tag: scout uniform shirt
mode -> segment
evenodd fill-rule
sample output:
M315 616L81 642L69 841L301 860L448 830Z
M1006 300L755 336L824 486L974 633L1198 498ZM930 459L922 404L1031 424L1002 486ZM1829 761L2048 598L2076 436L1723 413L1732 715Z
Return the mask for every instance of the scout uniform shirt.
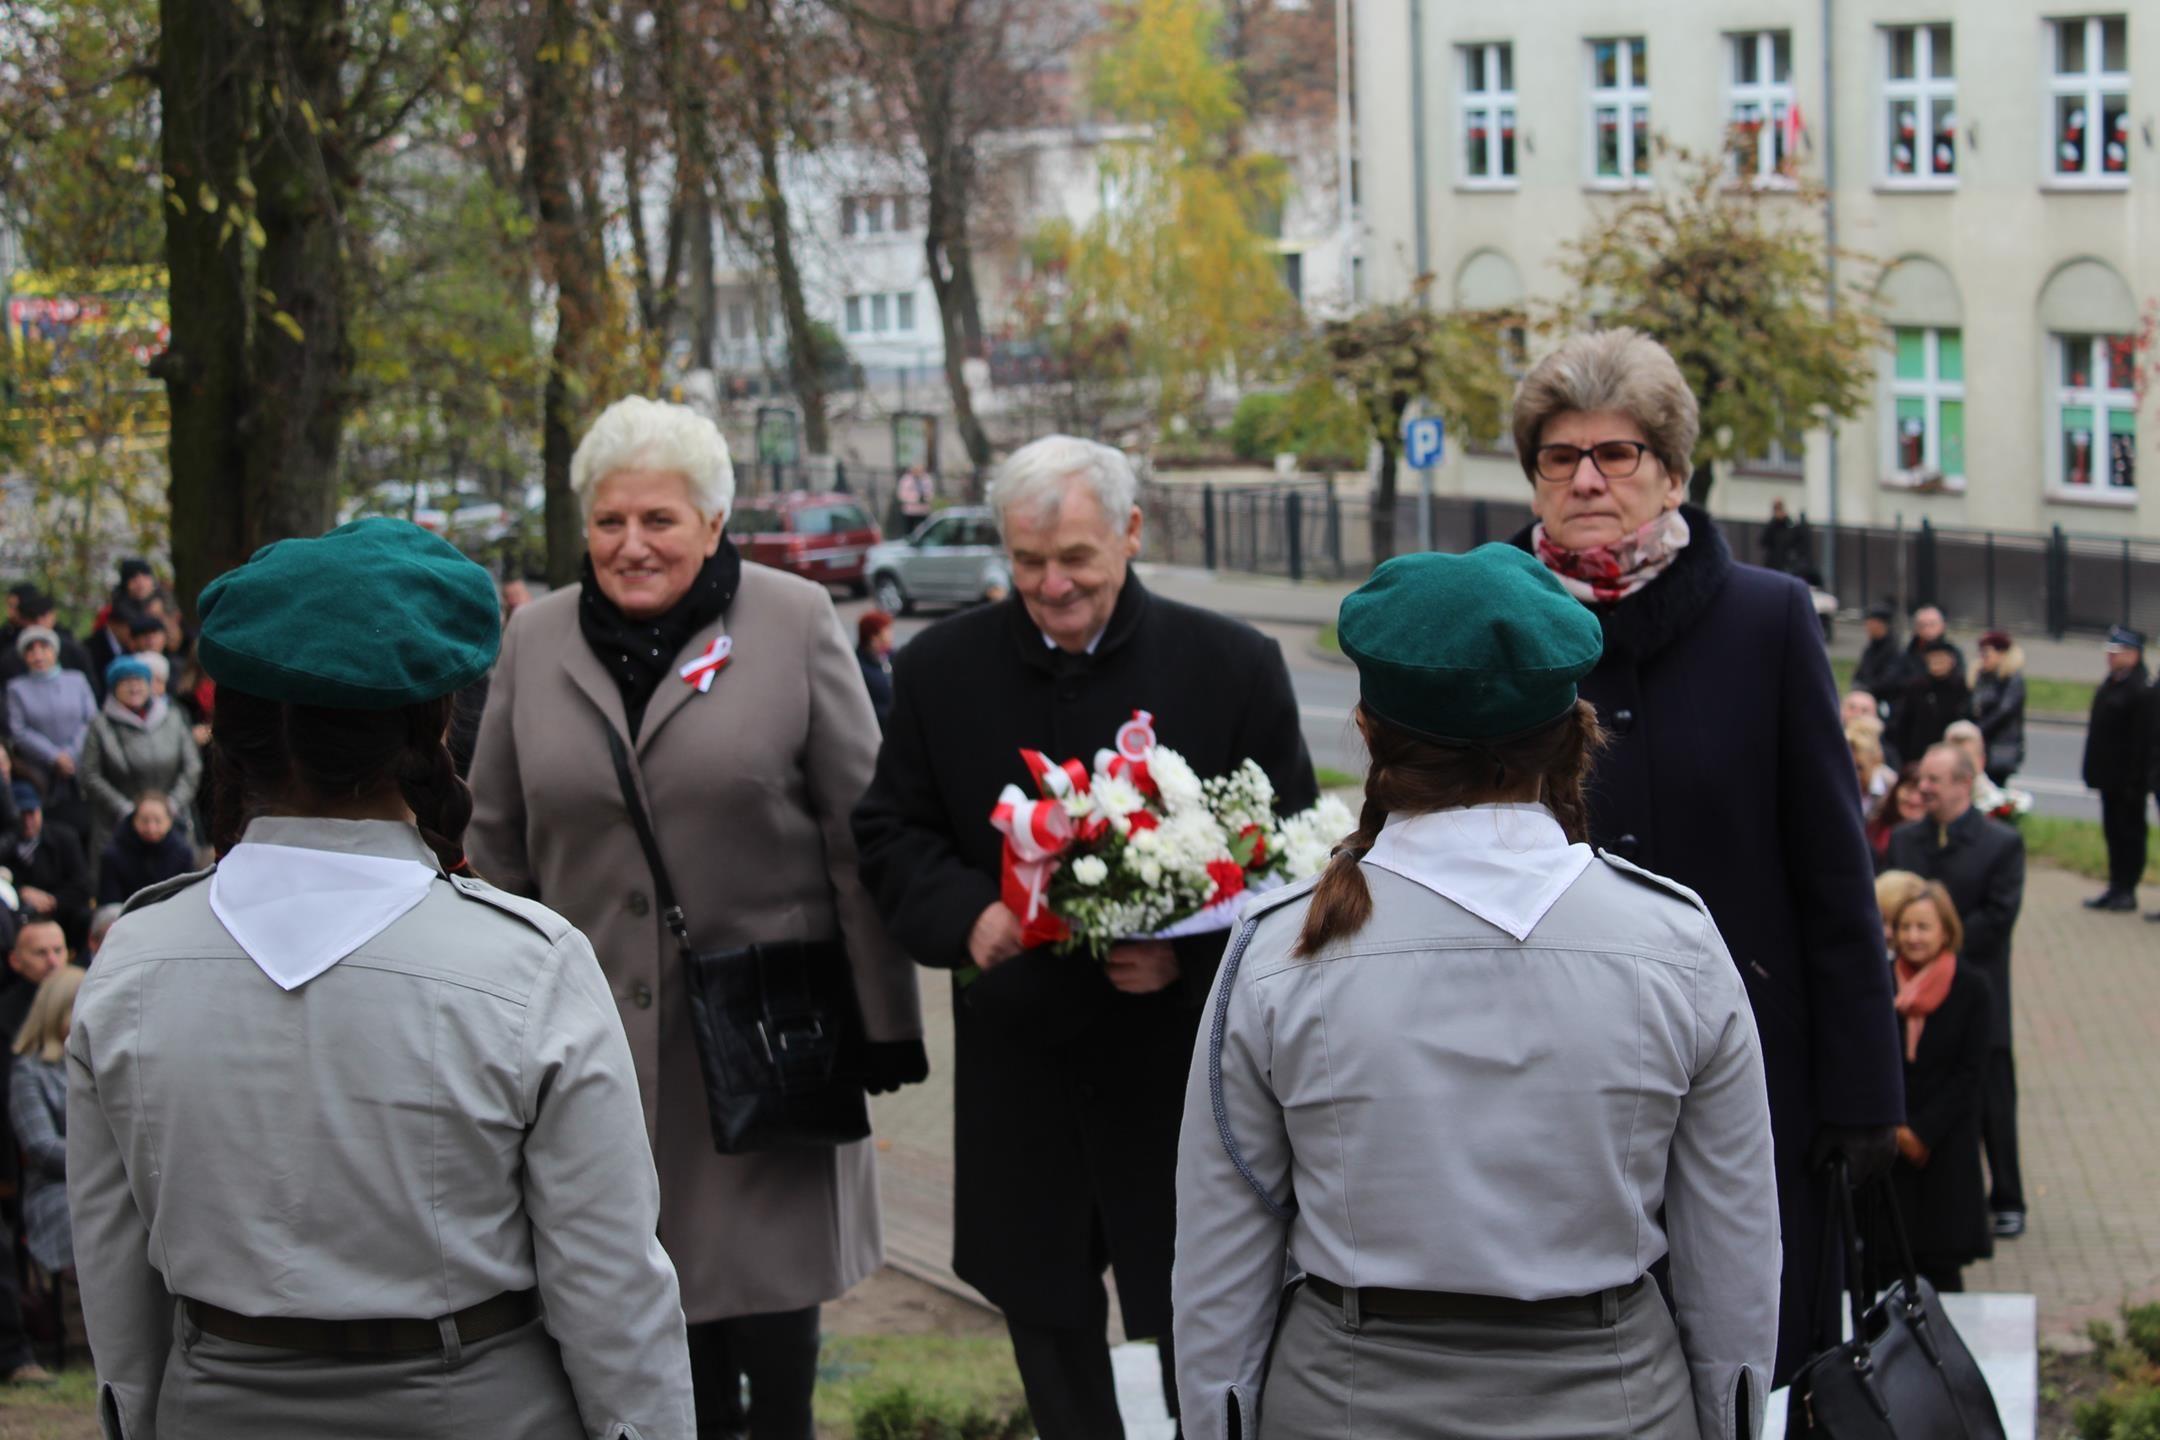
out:
M536 1288L564 1371L587 1436L691 1440L686 1343L674 1269L657 1242L658 1191L632 1068L616 1008L585 938L553 912L468 878L450 878L410 824L262 817L215 870L142 892L114 927L80 993L68 1042L70 1185L82 1296L110 1435L153 1436L161 1389L191 1383L168 1369L178 1296L255 1318L440 1318L501 1294ZM436 1416L460 1384L508 1384L467 1366L406 1398ZM346 1434L329 1396L316 1434ZM405 1433L435 1433L419 1419Z
M1186 1434L1221 1437L1232 1406L1253 1436L1286 1258L1297 1269L1341 1285L1544 1300L1630 1286L1669 1253L1678 1328L1703 1440L1732 1440L1740 1385L1759 1420L1775 1349L1781 1249L1767 1102L1755 1027L1742 984L1716 928L1688 891L1573 844L1543 806L1486 806L1390 819L1361 865L1374 902L1366 927L1309 957L1294 954L1310 884L1264 900L1222 969L1191 1075L1180 1155L1175 1334Z

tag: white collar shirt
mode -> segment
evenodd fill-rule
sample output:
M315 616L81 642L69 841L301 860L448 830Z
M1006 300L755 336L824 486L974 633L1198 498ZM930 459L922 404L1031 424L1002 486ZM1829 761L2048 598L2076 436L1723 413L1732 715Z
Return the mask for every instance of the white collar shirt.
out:
M1364 860L1447 898L1520 941L1526 940L1555 902L1577 881L1595 856L1588 844L1570 844L1552 812L1541 804L1495 804L1413 815L1391 815Z

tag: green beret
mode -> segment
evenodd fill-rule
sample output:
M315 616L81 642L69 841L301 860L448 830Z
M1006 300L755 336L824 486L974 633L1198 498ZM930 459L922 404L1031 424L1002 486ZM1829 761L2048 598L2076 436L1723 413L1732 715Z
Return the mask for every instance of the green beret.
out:
M1488 544L1466 554L1414 553L1387 560L1339 607L1339 646L1359 669L1362 702L1368 711L1398 726L1436 739L1476 742L1512 738L1554 722L1575 706L1578 680L1595 666L1603 651L1602 627L1588 607L1571 597L1554 576L1531 555L1510 545Z
M265 699L320 707L380 710L426 701L462 688L489 672L499 649L501 621L495 586L487 571L442 539L403 519L369 518L346 524L318 538L282 540L262 548L245 564L213 580L201 593L198 657L216 683Z

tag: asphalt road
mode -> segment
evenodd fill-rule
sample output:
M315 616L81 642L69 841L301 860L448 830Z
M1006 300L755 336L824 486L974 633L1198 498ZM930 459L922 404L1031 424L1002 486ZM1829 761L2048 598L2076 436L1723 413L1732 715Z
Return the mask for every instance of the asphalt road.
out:
M1348 719L1357 695L1356 673L1352 668L1315 655L1310 648L1311 633L1298 627L1262 625L1282 646L1299 702L1304 729L1315 765L1358 776L1364 770L1363 748ZM2098 801L2079 781L2084 739L2083 726L2027 723L2027 766L2014 783L2033 794L2037 814L2098 821ZM934 615L901 619L897 632L902 642L938 617ZM851 629L868 602L842 599L838 605L844 621Z

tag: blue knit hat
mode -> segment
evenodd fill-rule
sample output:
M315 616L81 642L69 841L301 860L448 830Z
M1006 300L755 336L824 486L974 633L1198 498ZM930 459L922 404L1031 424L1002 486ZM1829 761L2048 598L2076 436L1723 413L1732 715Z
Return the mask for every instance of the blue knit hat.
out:
M147 662L138 656L130 654L119 656L109 663L105 673L105 684L108 692L122 681L133 678L150 682L154 680L153 670Z

